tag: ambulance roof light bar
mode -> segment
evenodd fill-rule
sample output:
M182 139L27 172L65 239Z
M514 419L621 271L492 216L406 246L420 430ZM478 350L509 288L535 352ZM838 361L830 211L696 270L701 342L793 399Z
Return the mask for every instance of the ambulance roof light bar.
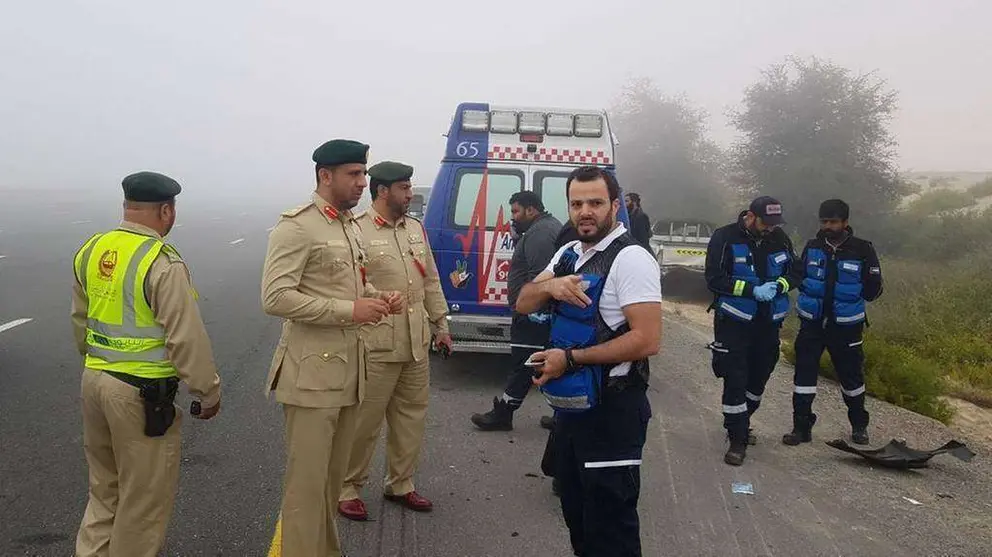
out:
M585 114L521 112L502 110L491 111L475 110L464 110L462 114L462 130L472 132L487 132L503 134L546 134L551 136L602 137L604 130L604 117L599 114Z

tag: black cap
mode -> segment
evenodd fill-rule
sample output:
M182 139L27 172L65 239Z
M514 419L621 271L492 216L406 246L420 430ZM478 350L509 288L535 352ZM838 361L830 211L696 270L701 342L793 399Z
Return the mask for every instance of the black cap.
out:
M767 196L762 196L753 200L750 205L749 210L759 217L766 225L775 226L784 224L783 211L781 203L777 199Z
M839 199L830 199L822 202L819 209L819 219L830 219L837 218L845 221L849 219L850 209L847 203Z
M177 181L160 173L144 171L126 176L122 181L125 199L129 201L142 202L166 202L171 200L181 192L181 187Z

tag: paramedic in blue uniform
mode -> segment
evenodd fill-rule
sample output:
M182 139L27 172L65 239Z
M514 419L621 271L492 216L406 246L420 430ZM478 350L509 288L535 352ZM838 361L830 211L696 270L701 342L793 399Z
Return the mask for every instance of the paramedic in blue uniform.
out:
M779 359L781 325L789 310L788 292L797 286L801 269L797 263L792 243L781 227L784 222L781 202L773 198L765 196L753 200L748 209L739 214L737 221L715 231L708 244L705 271L708 288L714 293L714 341L708 346L712 352L712 368L716 377L723 379L722 409L730 446L724 457L725 463L736 466L743 464L747 445L755 442L750 426L750 418L759 407L766 383Z
M555 241L562 227L561 222L548 212L537 193L530 191L522 191L513 194L509 199L513 226L518 236L510 264L508 279L508 305L513 308L522 287L536 277L546 266L555 252ZM544 349L550 332L550 315L545 307L528 315L514 311L511 326L511 359L514 366L503 393L493 399L493 407L489 412L472 415L471 420L481 431L509 431L513 429L513 415L521 406L532 386L532 369L522 364L534 353ZM552 420L551 416L542 416L541 426L550 429Z
M828 351L842 387L842 392L852 430L852 442L859 444L869 444L868 430L869 415L865 408L862 336L866 319L866 303L875 300L882 294L883 284L879 260L871 242L856 237L848 223L850 210L844 200L832 199L822 202L819 211L820 229L816 237L807 242L801 257L803 276L796 308L801 324L795 343L796 357L793 402L793 431L783 436L783 444L794 445L811 441L811 430L817 418L811 408L816 391L819 362L824 349Z
M651 410L647 395L649 370L648 358L659 351L661 342L661 294L660 269L654 257L635 241L617 217L621 202L618 183L612 175L596 167L581 167L572 172L566 183L569 213L580 239L561 247L543 272L521 290L516 306L522 314L540 309L553 300L555 316L551 334L551 349L534 354L533 360L542 362L535 380L555 409L555 477L559 480L562 509L575 555L586 557L632 557L641 555L638 510L641 457ZM602 382L585 390L599 393L591 407L577 412L570 400L590 400L589 396L567 399L548 396L553 387L573 380L594 377L597 372ZM565 315L583 315L583 320L569 320Z

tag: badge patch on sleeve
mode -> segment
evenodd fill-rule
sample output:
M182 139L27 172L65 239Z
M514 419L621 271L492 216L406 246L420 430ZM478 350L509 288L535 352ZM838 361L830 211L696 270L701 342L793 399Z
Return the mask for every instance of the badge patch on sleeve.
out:
M880 267L870 267L869 272L872 274L880 274Z

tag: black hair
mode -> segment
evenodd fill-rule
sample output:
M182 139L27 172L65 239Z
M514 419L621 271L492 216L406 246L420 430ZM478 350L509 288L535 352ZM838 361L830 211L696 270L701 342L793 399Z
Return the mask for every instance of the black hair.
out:
M597 166L582 166L574 170L569 176L566 183L566 197L568 197L572 181L587 182L603 179L606 183L608 188L609 200L612 202L619 198L620 187L618 181L612 174Z
M378 186L384 186L388 188L392 185L391 184L376 178L370 178L369 185L369 190L371 198L374 201L378 196Z
M512 195L509 200L510 205L514 204L518 204L525 209L530 207L535 209L542 213L545 212L545 207L539 196L534 191L520 191Z
M849 205L841 199L829 199L822 202L819 209L819 218L823 219L830 218L838 218L845 221L849 220L850 210Z

